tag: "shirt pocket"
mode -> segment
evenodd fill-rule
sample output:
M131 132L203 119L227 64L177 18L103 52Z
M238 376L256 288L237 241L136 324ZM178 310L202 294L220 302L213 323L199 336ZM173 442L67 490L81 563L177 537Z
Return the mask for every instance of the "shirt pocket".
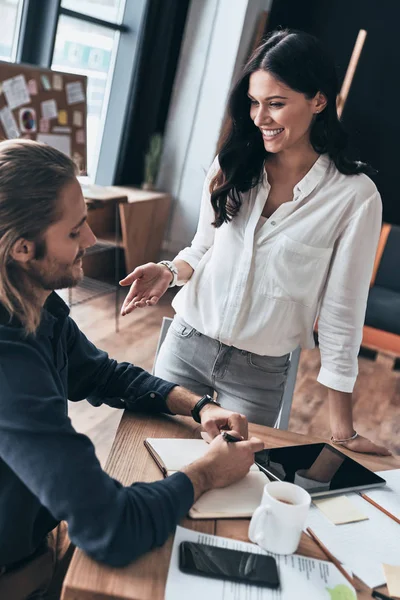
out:
M311 308L318 302L325 280L333 248L314 247L292 239L282 234L272 247L265 266L263 282L263 291L265 295L279 300L297 303Z

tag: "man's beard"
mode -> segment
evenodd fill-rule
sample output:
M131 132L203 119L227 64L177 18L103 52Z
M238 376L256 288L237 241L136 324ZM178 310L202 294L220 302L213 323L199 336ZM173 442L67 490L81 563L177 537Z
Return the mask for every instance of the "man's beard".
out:
M80 258L84 255L84 251L78 252L78 254L73 264L66 264L60 263L47 259L31 264L27 275L34 285L45 290L58 290L77 286L84 276L81 270L78 276L73 274L73 268Z

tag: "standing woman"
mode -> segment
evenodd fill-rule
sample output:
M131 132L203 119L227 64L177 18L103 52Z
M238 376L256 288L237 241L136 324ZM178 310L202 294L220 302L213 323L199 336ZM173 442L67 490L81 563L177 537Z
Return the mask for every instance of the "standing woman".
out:
M317 317L321 363L318 381L328 387L330 425L333 440L355 451L388 455L386 449L357 434L353 426L352 393L358 370L357 357L361 341L369 285L381 224L381 200L375 185L367 176L368 166L346 157L347 139L336 113L337 80L334 65L316 38L304 33L285 30L273 33L253 54L231 94L229 104L232 126L206 178L197 232L190 247L183 249L172 262L150 263L137 268L120 283L132 286L122 308L122 314L156 303L169 286L185 285L172 302L176 315L158 357L155 374L201 394L216 394L223 407L246 414L249 421L274 426L279 413L291 351L299 345L303 348L314 348L313 331Z

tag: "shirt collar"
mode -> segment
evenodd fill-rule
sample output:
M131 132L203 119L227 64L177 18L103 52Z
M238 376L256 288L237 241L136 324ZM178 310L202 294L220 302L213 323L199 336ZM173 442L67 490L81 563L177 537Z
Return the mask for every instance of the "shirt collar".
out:
M53 335L54 326L57 321L61 322L65 320L69 314L70 311L67 305L57 293L53 291L46 300L42 310L42 318L37 331L38 335L44 335L50 337Z
M314 164L311 168L295 187L295 188L299 193L296 198L297 200L301 194L302 197L307 196L315 189L320 182L324 176L330 164L331 160L327 154L321 154Z
M331 162L331 160L327 154L321 154L311 168L301 180L297 184L294 189L294 195L293 202L297 201L301 197L308 196L318 185L324 176ZM266 169L264 168L264 181L269 187Z
M42 310L42 317L37 332L38 335L43 335L51 337L53 333L54 326L56 322L65 320L70 311L66 304L56 292L52 292L47 299ZM15 317L10 318L9 313L0 302L0 325L3 325L16 328L21 328L22 326L21 322Z

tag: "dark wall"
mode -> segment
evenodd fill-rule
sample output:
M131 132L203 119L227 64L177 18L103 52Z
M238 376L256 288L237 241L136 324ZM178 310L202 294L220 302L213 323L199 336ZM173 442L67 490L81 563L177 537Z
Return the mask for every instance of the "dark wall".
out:
M352 154L370 163L378 172L374 179L382 196L384 208L384 221L400 225L400 192L399 188L400 168L400 1L394 0L274 0L268 25L268 31L280 26L301 29L317 36L326 46L335 60L340 80L342 82L360 28L367 29L367 37L342 117L342 121L352 140Z
M150 137L154 133L164 133L170 100L179 57L190 0L148 0L148 4L139 52L138 65L132 82L130 104L128 111L125 136L122 142L118 166L114 184L121 185L139 185L143 182L144 158L147 151Z

